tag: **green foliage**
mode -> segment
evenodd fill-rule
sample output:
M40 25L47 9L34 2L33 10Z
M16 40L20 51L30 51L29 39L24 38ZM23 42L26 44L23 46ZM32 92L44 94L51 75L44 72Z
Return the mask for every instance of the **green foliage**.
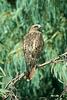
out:
M3 96L7 94L8 90L5 89L6 86L8 82L19 74L26 72L26 66L22 48L23 48L22 42L24 36L29 29L32 24L38 23L42 25L43 27L43 28L44 48L42 56L40 60L41 63L43 63L48 60L53 59L58 56L58 55L64 53L66 50L67 52L67 0L16 0L14 4L13 5L13 0L0 0L0 82L1 80L0 85L1 89L0 90L0 96ZM42 68L38 68L35 73L35 75L32 80L28 82L27 80L23 79L19 81L18 81L16 85L14 89L12 87L9 88L12 89L17 96L19 96L20 100L28 100L43 100L42 97L46 100L51 100L51 94L52 95L59 95L62 91L63 86L67 85L67 62L65 61L63 62L58 62L55 64L49 64L45 66ZM59 100L59 99L53 98L52 99L55 100ZM15 89L16 87L16 90L13 90Z

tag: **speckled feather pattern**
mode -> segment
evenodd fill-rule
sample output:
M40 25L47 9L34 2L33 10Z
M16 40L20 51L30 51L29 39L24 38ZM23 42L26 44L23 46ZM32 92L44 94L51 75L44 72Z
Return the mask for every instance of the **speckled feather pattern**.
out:
M36 30L30 30L29 33L26 34L24 38L23 47L24 54L27 65L27 70L30 72L34 65L35 67L36 63L36 62L40 55L43 48L44 43L43 40L42 33L40 31Z

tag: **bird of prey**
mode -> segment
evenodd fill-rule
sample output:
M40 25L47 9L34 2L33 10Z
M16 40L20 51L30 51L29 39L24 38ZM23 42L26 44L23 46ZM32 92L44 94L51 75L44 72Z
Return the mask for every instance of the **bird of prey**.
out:
M32 79L33 76L35 71L37 60L39 58L44 45L44 43L41 31L40 32L41 26L42 25L36 24L34 25L32 25L28 33L24 36L23 45L23 50L26 63L27 67L27 73L28 71L27 77L28 79Z

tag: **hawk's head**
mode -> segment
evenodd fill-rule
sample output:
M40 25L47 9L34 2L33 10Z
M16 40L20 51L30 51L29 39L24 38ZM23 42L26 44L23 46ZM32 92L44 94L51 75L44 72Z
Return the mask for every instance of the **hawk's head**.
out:
M30 31L35 31L33 30L38 31L41 29L41 25L39 24L35 24L31 26Z

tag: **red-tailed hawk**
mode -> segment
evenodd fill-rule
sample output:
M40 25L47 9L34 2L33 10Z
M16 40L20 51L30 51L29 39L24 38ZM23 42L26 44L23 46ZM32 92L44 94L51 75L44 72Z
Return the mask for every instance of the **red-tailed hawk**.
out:
M43 39L42 34L40 31L41 27L41 25L37 24L33 25L32 25L28 33L25 35L23 43L23 48L25 59L27 66L27 70L28 74L27 77L28 79L32 79L33 75L35 71L36 64L37 60L39 57L43 48L44 43Z

